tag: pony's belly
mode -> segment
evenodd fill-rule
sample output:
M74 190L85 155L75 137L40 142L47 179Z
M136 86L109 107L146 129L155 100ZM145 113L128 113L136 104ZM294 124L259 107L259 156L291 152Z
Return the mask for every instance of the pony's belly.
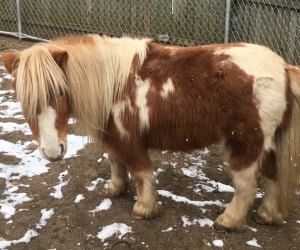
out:
M218 133L210 132L205 134L198 130L198 134L197 132L193 134L191 133L182 134L174 132L165 133L159 134L161 133L151 134L153 133L148 134L147 138L146 143L147 148L152 149L166 150L181 151L189 151L197 149L201 149L205 147L209 146L220 141L220 137ZM186 132L193 132L193 130L189 130L191 131Z

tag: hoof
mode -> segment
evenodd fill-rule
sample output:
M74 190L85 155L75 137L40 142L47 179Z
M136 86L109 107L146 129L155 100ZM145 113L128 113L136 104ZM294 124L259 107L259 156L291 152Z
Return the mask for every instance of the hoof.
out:
M150 219L154 218L158 215L161 208L161 206L156 202L151 206L146 206L142 203L140 202L136 202L133 208L133 210L131 214L132 218L137 219Z
M265 225L269 224L274 225L279 225L283 224L283 214L275 211L271 211L267 209L264 207L260 207L257 212L255 216L255 219L256 223Z
M229 218L228 218L223 214L222 213L217 219L214 224L214 228L218 231L223 232L242 231L244 231L246 228L246 223L245 219L241 220L236 220Z

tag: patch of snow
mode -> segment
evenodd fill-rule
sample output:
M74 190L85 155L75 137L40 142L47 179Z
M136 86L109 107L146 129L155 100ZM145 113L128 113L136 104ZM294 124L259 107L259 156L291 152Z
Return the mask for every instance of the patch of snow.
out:
M0 118L15 118L15 115L22 112L21 108L20 103L16 102L8 101L4 102L3 101L0 105L2 107L6 107L6 109L2 109L0 112Z
M254 232L257 232L257 229L256 228L250 227L248 226L249 229Z
M23 237L18 240L5 240L5 239L0 237L0 249L3 249L19 243L29 243L32 238L38 236L38 233L34 230L31 229L27 231Z
M3 78L4 77L6 79L12 80L15 78L10 74L4 74Z
M39 229L43 228L47 223L47 219L48 220L52 217L54 213L54 209L52 208L50 209L42 209L41 212L42 215L40 219L39 223L36 224L36 228Z
M97 237L98 238L103 242L108 238L113 237L111 236L116 235L120 240L125 234L129 233L132 233L132 227L125 225L127 224L121 223L113 223L113 224L105 226L104 226L100 232L98 232Z
M79 203L80 201L85 199L86 198L82 195L84 194L78 194L75 199L74 201L75 203Z
M107 198L108 199L104 199L95 209L90 211L90 212L94 213L110 209L111 205L112 205L112 201L111 200Z
M96 161L100 163L101 162L104 160L108 159L108 155L109 154L105 153Z
M256 197L257 198L263 198L263 193L259 192L257 192Z
M96 180L92 181L91 182L92 185L90 186L85 187L89 190L87 191L94 191L96 187L99 182L103 182L106 181L102 178L97 178Z
M67 136L68 144L68 149L66 154L64 157L64 158L68 158L76 156L79 156L78 151L84 149L86 144L88 143L88 137L86 136L77 136L73 134Z
M27 151L29 146L36 143L33 141L29 141L22 144L18 141L16 144L2 140L0 140L0 153L6 155L10 155L20 159L20 162L16 165L7 165L0 163L0 178L6 179L6 186L3 194L7 197L0 200L0 213L7 219L14 215L16 211L15 207L23 203L31 200L26 193L17 193L18 189L18 186L12 185L10 181L17 180L23 177L30 177L43 174L48 172L49 168L45 165L49 163L49 162L41 156L39 150L37 149L32 152ZM77 142L83 137L72 135L68 137L70 143L69 148L69 152L66 158L74 155L71 154L76 154L78 150L85 146ZM57 188L61 188L65 183L61 183L62 186Z
M210 184L220 192L235 192L235 188L231 187L233 186L228 185L218 182L211 180L207 182Z
M223 247L224 246L224 242L222 240L216 239L218 240L213 240L213 242L212 242L214 246L219 247Z
M28 197L26 193L15 193L15 191L11 192L8 191L10 190L5 190L3 194L7 197L5 199L1 199L0 204L0 213L3 214L5 219L8 219L12 217L16 212L16 206L28 201L31 201L32 199Z
M188 176L189 177L195 178L195 177L202 180L206 180L208 179L205 175L199 168L198 166L191 166L187 168L181 168L182 171L184 175Z
M300 224L300 220L298 220L295 222Z
M162 196L167 198L171 198L173 201L178 202L187 203L185 204L193 205L198 207L202 207L208 205L216 205L221 207L225 207L225 204L219 200L212 201L194 201L182 196L178 196L174 194L169 191L165 190L158 190L158 194Z
M27 231L23 237L17 240L5 240L4 238L0 237L0 249L2 249L12 246L10 245L15 245L19 243L29 243L33 237L35 237L39 235L35 230L31 229ZM54 209L42 209L41 212L42 215L39 221L40 222L36 224L36 229L42 229L46 224L48 219L52 218L51 217L54 213Z
M195 188L193 189L195 193L200 193L204 190L206 192L211 192L215 191L215 188L213 188L204 184L196 184Z
M178 163L170 162L170 164L174 169Z
M8 90L0 90L0 95L13 95L14 94L14 90L10 89Z
M169 232L174 230L173 227L170 227L166 229L161 231L162 232Z
M13 122L0 122L0 134L16 132L20 131L26 135L32 135L32 133L30 129L28 124L26 123L22 124L18 124Z
M191 221L189 220L187 216L182 216L181 218L183 223L183 227L186 227L187 226L199 224L202 227L207 226L212 227L214 223L213 221L207 218L201 219L194 219Z
M61 191L62 187L63 187L67 185L70 179L66 180L68 181L63 181L64 178L67 174L68 176L68 170L63 171L65 172L60 173L59 177L58 178L59 182L60 183L55 186L53 186L53 187L55 191L51 193L50 192L50 196L53 196L54 198L61 199L63 197L62 190Z
M256 239L254 237L253 239L246 242L247 245L248 243L248 245L261 248L262 247L258 244Z

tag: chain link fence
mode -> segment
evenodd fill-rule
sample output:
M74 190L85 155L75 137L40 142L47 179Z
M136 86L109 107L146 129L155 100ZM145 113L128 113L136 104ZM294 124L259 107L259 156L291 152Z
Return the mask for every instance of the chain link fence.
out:
M0 33L14 35L25 38L44 39L51 39L69 34L95 33L114 36L151 37L156 41L174 45L181 45L188 46L204 44L242 41L266 45L284 57L289 63L300 64L300 0L67 0L0 0ZM19 16L17 11L19 6Z

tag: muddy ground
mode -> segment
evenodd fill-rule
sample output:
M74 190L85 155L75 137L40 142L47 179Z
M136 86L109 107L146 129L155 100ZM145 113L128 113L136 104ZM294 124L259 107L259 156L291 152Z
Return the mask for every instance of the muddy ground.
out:
M204 151L197 151L190 154L154 151L149 152L156 171L157 187L160 192L159 199L163 208L159 216L151 220L136 220L129 216L135 200L135 190L132 182L128 193L117 198L110 198L111 206L105 210L93 213L91 211L107 198L105 194L105 187L110 177L110 169L108 161L100 150L88 144L78 155L58 162L48 164L48 172L30 177L26 176L14 181L12 175L4 178L0 176L0 200L5 200L8 195L8 182L18 188L18 193L26 193L30 200L15 206L16 211L11 217L7 218L0 212L0 249L2 241L6 249L184 249L252 249L260 247L264 249L300 249L300 209L296 209L283 226L267 226L256 224L253 217L261 199L257 198L248 216L247 229L242 232L225 233L216 231L213 227L212 223L223 210L225 205L230 202L232 195L231 180L218 153L217 147L213 146ZM99 234L105 227L114 223L122 223L131 228L131 232L126 233L121 238L114 235L101 241ZM30 41L22 41L12 38L1 36L0 41L0 50L7 49L23 49L34 43ZM32 140L31 136L18 131L12 132L6 132L3 128L0 139L11 143L24 143ZM55 187L59 182L58 176L67 170L68 174L62 180L69 180L67 184L62 187L63 198L59 199L50 195ZM12 167L18 165L21 159L13 155L6 154L0 151L0 165L4 164ZM0 96L0 103L9 100L13 100L13 96L6 91L11 88L9 79L3 78L0 84L0 90L5 90ZM52 208L54 213L41 228L37 226L41 218L41 210ZM31 228L38 234L32 238L26 243L17 241L23 237ZM11 122L24 125L24 119L8 118L0 118L0 122L5 123ZM220 201L200 207L194 201ZM92 191L87 190L98 177L102 178ZM77 203L73 202L79 193L86 198ZM70 125L70 133L75 133L74 125ZM2 105L0 111L7 108ZM31 151L36 149L31 144ZM297 208L300 200L298 195ZM4 71L0 72L0 79Z

